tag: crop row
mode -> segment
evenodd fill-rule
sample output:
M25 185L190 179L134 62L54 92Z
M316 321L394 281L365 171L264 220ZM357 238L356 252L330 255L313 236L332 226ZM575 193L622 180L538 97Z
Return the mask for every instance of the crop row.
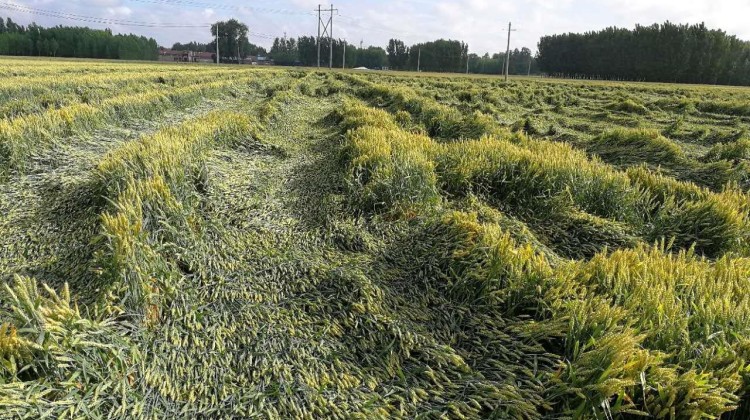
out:
M745 190L750 184L748 162L730 155L718 160L709 148L717 143L728 148L741 143L748 130L742 108L748 98L740 92L723 89L658 87L632 89L616 84L598 86L539 82L514 83L505 85L486 80L428 79L408 79L380 76L381 86L404 85L410 87L425 100L430 100L464 115L478 111L494 117L501 124L526 133L572 144L613 164L623 167L647 163L653 168L660 168L668 175L719 191L729 182L737 183Z
M41 87L52 88L64 88L90 82L125 79L140 75L145 75L186 76L210 73L217 74L233 74L247 72L247 70L239 70L222 68L218 69L214 68L202 69L198 71L193 67L176 68L166 67L162 68L146 67L131 67L115 72L111 68L106 71L92 73L88 72L66 75L66 77L60 77L55 73L47 73L43 71L29 70L25 75L0 81L0 91L4 92L8 89L31 89Z
M32 84L14 84L5 89L0 89L0 118L11 118L42 112L49 109L54 109L77 103L95 104L100 101L112 97L114 92L125 92L131 94L154 91L169 91L181 87L214 82L235 78L240 79L249 77L250 73L209 72L185 74L157 72L153 73L136 73L111 76L89 76L59 83L49 86L42 83Z
M170 298L176 295L176 279L181 276L172 253L162 247L166 240L181 243L169 234L189 238L199 227L194 207L198 198L196 187L204 158L210 148L252 141L258 130L251 117L241 114L216 111L174 127L168 127L111 151L94 170L92 187L110 202L101 215L101 242L104 246L95 256L98 274L108 286L96 308L88 308L89 316L83 316L72 302L67 286L58 294L30 279L18 278L14 285L6 285L1 316L5 323L0 326L0 356L4 362L1 406L8 415L27 416L41 412L57 416L88 414L92 416L121 417L145 415L150 409L144 405L145 388L166 386L158 380L146 380L143 376L153 356L138 348L149 326L159 322Z
M673 206L666 216L672 226L687 225L681 235L690 235L685 218L694 208L700 208L691 217L733 211L744 196L729 192L717 195L688 184L664 180L641 169L624 175L565 146L518 137L505 139L490 137L476 141L437 143L425 136L404 131L387 113L350 102L341 112L342 128L347 130L348 179L353 200L364 211L397 209L397 214L423 220L427 230L423 240L441 274L430 273L424 294L433 290L470 312L484 320L483 329L527 339L544 349L537 357L525 353L525 360L543 360L541 353L553 355L550 365L538 364L543 388L535 398L518 391L531 406L504 407L508 416L535 418L550 410L578 416L640 413L662 418L717 416L735 408L748 382L744 366L750 340L749 296L747 290L750 260L725 256L711 262L691 251L669 252L664 244L651 247L642 244L610 253L602 251L586 262L551 261L530 244L520 244L511 233L472 210L451 210L451 196L471 186L499 203L517 203L548 216L546 205L578 206L600 216L627 221L644 217L640 203L661 202L657 214ZM510 372L519 361L508 354L514 346L508 343L483 357L482 364ZM715 214L702 223L710 231L722 231L723 222ZM741 239L740 231L730 231L729 240ZM735 221L744 230L746 214ZM499 336L487 336L481 342L500 340ZM482 415L468 410L463 415Z
M748 237L750 202L746 194L730 184L722 192L716 193L695 187L700 192L686 197L679 191L694 188L688 183L675 183L665 177L651 175L643 168L635 167L625 173L612 168L563 143L533 140L519 133L502 133L502 129L490 119L480 114L465 116L422 97L417 97L402 89L368 85L366 94L377 88L379 100L374 102L404 104L410 115L428 127L427 132L439 133L444 128L442 139L482 138L478 141L436 142L425 136L372 132L356 144L368 152L363 152L384 175L380 178L364 166L362 178L373 184L359 203L368 208L380 207L389 208L407 196L407 202L418 202L427 196L435 197L438 189L458 197L470 192L489 195L495 203L513 214L539 225L540 231L566 255L577 256L590 254L578 239L591 235L595 250L632 243L629 237L636 235L649 242L665 238L677 249L694 246L699 253L714 257L730 252L748 253ZM380 159L390 161L391 149L397 150L403 162L379 166ZM430 130L430 121L442 121L435 130ZM402 185L403 179L413 180L410 185ZM392 166L392 172L384 171Z
M236 92L237 87L249 82L252 78L242 78L192 85L162 92L157 90L106 99L95 105L81 103L36 114L0 121L0 166L3 170L23 168L26 160L39 148L49 146L62 138L75 134L87 133L106 124L118 123L133 119L152 118L172 108L183 108L196 103L204 98Z
M0 75L9 78L21 78L46 75L68 75L72 73L76 75L85 74L102 74L119 72L164 70L188 72L199 72L207 70L205 66L187 66L183 64L177 64L171 65L163 63L151 63L143 62L136 64L107 61L96 62L92 61L68 60L57 60L53 61L21 58L4 57L2 60L3 66L0 70Z

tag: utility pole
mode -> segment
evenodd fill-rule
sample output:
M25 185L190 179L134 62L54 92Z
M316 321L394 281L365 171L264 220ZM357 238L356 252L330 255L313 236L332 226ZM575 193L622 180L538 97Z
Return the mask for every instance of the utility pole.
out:
M420 72L421 66L421 48L419 48L418 53L418 61L417 72Z
M533 56L529 55L529 60L528 64L527 77L530 76L530 72L532 63L532 57Z
M510 43L510 36L512 31L511 27L511 23L509 21L508 30L507 49L506 49L505 70L504 68L505 79L506 83L508 81L509 65Z
M467 52L466 70L466 73L468 76L469 72L469 56Z
M321 48L320 44L321 30L321 8L320 3L317 10L318 14L318 26L317 47L317 67L320 68L320 60Z
M345 69L346 67L346 57L347 43L348 42L344 41L343 52L343 58L342 69Z
M332 4L331 3L330 14L330 19L329 24L330 28L329 35L329 51L330 55L329 62L329 69L333 69L333 15L334 9Z
M216 25L216 61L217 65L220 64L219 45L219 22L217 22Z
M321 67L321 39L327 36L329 39L329 68L333 68L333 13L339 9L334 9L332 4L328 10L323 10L320 4L316 10L318 13L318 26L317 49L317 66ZM324 23L322 15L323 11L330 12L330 16Z

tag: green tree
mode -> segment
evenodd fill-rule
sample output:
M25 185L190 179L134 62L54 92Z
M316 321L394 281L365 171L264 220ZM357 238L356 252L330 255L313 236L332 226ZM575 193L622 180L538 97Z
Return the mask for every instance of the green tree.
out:
M215 52L215 43L210 43L206 44L192 41L188 43L184 44L178 42L174 44L171 49L177 51L183 51L206 52Z
M39 41L38 49L39 53L39 55L45 56L49 56L50 54L49 49L50 51L50 47L49 45L50 41L46 39Z
M391 39L386 49L389 67L395 70L404 70L409 60L409 48L407 48L403 41L395 39Z
M54 38L50 40L49 47L50 52L53 57L55 57L57 56L57 52L59 49L59 44L56 39L55 40Z
M550 75L577 78L720 84L746 84L750 70L747 60L750 49L750 44L720 30L711 30L702 23L695 25L677 25L670 22L645 26L637 24L633 30L612 27L582 34L573 33L541 37L538 47L539 68Z
M297 42L298 54L298 58L299 62L303 65L312 67L317 65L317 42L316 37L312 36L303 36L298 38Z
M465 72L466 64L468 57L468 45L460 41L439 39L435 41L413 45L408 49L408 63L407 68L410 70L417 70L419 61L419 67L422 71L443 72Z
M13 33L22 32L24 28L18 25L14 22L12 20L9 16L6 21L5 28L6 26L6 32L11 33Z
M218 22L211 26L211 34L215 40L218 29L219 48L220 60L223 62L234 62L239 63L239 59L247 57L244 45L249 44L247 36L249 31L247 25L234 19L229 19L231 20Z
M293 65L299 62L299 53L296 40L293 38L282 37L284 38L276 38L270 51L269 54L276 64L281 65Z
M21 55L45 55L72 57L97 58L116 58L142 60L156 60L158 56L156 40L134 35L114 35L110 29L101 30L79 27L69 27L59 26L48 28L32 23L26 27L15 24L10 18L4 21L0 18L3 30L0 34L0 54Z
M366 67L372 69L379 69L387 66L388 61L386 52L382 47L371 47L360 49L357 54L355 67Z

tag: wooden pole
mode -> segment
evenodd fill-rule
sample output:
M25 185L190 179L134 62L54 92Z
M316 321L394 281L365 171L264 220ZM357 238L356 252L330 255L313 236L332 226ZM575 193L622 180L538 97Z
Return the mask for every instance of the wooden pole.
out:
M505 68L504 72L505 76L505 81L508 82L509 65L510 43L511 28L511 24L509 21L508 29L508 33L507 46L506 53Z

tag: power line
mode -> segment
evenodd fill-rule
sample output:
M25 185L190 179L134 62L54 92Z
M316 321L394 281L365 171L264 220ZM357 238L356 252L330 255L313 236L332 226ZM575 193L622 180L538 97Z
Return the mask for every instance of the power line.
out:
M199 8L208 8L220 10L225 10L242 11L247 10L262 14L304 15L313 16L314 13L306 11L293 10L276 8L270 8L250 6L239 6L204 2L189 0L129 0L136 2L167 5L192 7Z
M217 21L216 28L216 39L215 43L216 49L216 64L220 66L221 59L219 47L219 39L220 29L219 24Z
M329 51L330 55L329 60L329 68L333 69L333 14L339 10L334 8L332 4L329 9L321 9L321 5L318 5L317 11L318 17L318 26L317 49L317 64L320 68L321 40L321 34L323 37L328 36L329 40ZM331 12L329 17L324 23L321 12Z
M0 9L4 9L31 14L70 20L113 25L146 27L161 28L204 28L211 27L213 23L207 23L188 25L183 24L167 23L146 22L108 18L102 18L48 10L39 9L1 2L0 3ZM248 36L257 38L273 40L276 36L268 34L255 32L248 32Z
M506 51L505 66L504 72L505 78L505 82L509 81L508 80L509 67L510 49L510 42L511 32L515 31L517 31L512 29L512 24L513 23L509 22L508 27L507 47Z
M277 38L278 37L273 35L260 33L252 32L248 32L248 35L252 37L266 39L272 40Z
M201 28L210 27L212 24L191 24L169 23L147 22L88 16L49 10L39 9L8 3L0 2L0 9L8 10L35 15L59 18L69 20L97 23L112 25L141 27L162 28Z

